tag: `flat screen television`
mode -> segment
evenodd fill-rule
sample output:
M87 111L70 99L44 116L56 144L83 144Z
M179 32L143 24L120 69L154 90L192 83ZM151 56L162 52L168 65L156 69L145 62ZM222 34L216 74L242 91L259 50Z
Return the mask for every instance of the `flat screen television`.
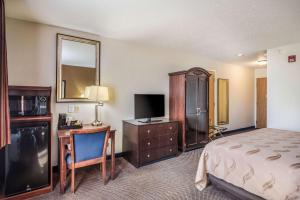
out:
M147 123L155 121L161 121L159 120L151 120L151 118L160 117L166 116L165 115L165 96L162 94L136 94L134 95L135 115L135 119L141 119L146 118L146 120L144 121L138 121L141 122Z

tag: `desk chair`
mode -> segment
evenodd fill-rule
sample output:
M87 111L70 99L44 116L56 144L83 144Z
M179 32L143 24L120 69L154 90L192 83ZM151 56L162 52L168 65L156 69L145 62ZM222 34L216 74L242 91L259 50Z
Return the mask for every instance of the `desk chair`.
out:
M94 129L80 130L74 130L70 131L70 136L71 151L66 157L67 166L71 171L71 192L75 193L75 170L78 168L84 167L97 164L100 164L100 169L102 164L102 175L104 182L104 186L106 183L106 155L108 143L108 140L110 132L110 126L106 126L104 127L95 127Z

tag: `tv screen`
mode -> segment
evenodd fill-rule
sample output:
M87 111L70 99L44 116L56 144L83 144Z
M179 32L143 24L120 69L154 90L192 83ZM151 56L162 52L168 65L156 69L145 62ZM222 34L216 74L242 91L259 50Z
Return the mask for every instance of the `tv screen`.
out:
M161 94L136 94L134 95L135 113L135 119L148 118L159 117L163 117L165 114L165 96Z

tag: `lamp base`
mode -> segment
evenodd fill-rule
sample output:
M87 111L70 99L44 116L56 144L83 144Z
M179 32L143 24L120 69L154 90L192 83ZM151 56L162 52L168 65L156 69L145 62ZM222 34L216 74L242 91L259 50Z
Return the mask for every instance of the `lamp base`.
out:
M103 123L99 120L98 115L98 111L100 106L103 106L103 103L99 102L97 102L99 103L95 105L95 119L92 123L92 126L101 126L102 124Z
M103 123L101 121L95 120L96 121L92 122L92 126L101 126Z

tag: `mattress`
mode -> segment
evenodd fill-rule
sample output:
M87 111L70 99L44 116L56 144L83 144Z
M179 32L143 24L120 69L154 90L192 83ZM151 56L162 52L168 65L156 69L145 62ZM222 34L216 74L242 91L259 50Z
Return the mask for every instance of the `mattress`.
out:
M221 138L211 142L204 149L200 158L195 182L198 189L202 190L208 185L208 173L233 185L265 199L294 199L300 199L300 132L295 132L272 129L258 129L258 130Z

